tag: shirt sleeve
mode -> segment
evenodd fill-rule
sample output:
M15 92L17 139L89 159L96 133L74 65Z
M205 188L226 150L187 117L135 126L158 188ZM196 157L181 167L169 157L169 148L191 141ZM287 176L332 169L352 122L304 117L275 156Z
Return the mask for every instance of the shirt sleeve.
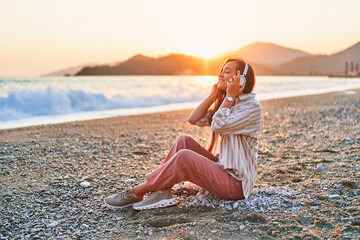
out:
M238 111L232 111L232 109L226 108L222 108L218 110L217 110L213 116L211 125L211 129L215 132L217 132L223 134L228 134L233 133L235 134L246 128L250 119L251 113L250 115L250 111L245 108L242 109Z
M210 126L211 118L211 112L207 112L204 116L195 123L196 125L201 127L206 126Z

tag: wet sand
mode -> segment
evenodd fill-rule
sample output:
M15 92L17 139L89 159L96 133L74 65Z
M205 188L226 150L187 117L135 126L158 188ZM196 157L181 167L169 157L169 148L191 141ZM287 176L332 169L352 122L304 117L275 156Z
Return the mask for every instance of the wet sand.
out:
M114 211L104 206L103 198L126 186L125 179L134 179L137 184L145 180L144 176L156 168L165 157L176 137L182 134L190 135L205 146L211 129L192 126L185 121L192 110L187 110L49 125L38 126L6 130L0 130L0 235L1 239L148 239L344 239L359 239L360 209L359 167L360 159L360 88L351 91L262 101L263 111L262 133L259 142L258 177L253 194L245 201L226 201L215 197L211 194L190 184L179 184L174 187L173 194L179 203L174 207L139 212L130 208ZM79 185L85 181L91 184L85 189Z

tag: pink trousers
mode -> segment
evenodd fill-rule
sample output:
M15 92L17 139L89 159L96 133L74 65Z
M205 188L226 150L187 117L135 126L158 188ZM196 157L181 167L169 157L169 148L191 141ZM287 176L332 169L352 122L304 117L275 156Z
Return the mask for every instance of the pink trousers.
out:
M218 154L216 157L202 146L195 140L191 137L186 135L181 135L176 140L165 159L162 163L160 167L150 174L146 175L147 182L150 191L154 191L171 188L175 184L184 181L189 181L213 193L219 197L225 199L244 199L242 187L242 182L235 179L224 170L221 166L216 163L218 160Z

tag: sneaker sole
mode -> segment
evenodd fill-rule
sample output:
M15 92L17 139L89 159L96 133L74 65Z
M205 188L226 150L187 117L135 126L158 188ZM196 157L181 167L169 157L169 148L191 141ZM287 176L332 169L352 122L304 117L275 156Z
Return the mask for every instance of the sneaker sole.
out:
M120 209L128 207L133 205L136 203L132 203L124 206L116 206L110 205L107 203L106 203L105 199L104 201L105 205L110 208Z
M134 206L132 207L136 210L140 210L153 209L167 207L171 206L176 205L176 201L173 199L165 199L158 202L151 204L143 206Z

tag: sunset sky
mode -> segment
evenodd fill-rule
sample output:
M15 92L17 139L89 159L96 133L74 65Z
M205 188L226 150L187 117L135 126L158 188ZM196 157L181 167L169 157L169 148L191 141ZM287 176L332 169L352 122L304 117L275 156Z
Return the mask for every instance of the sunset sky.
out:
M294 48L317 54L330 54L344 49L360 41L360 0L305 0L299 1L277 0L251 0L245 1L231 0L197 0L139 0L135 1L119 0L15 0L0 0L0 77L25 76L36 76L68 67L88 63L110 63L123 60L139 53L155 57L169 53L184 53L204 57L212 57L225 51L231 51L256 41L271 42L288 47Z

